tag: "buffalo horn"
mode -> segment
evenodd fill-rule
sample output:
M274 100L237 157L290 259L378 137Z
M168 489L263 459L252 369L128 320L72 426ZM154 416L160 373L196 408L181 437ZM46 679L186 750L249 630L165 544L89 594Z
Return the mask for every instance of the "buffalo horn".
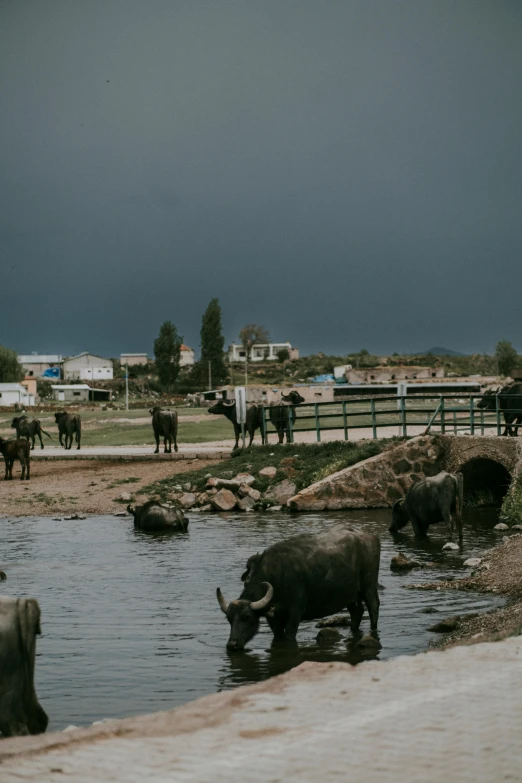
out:
M402 499L398 499L393 505L392 510L401 507L404 502L404 498L400 498Z
M223 403L224 406L230 407L234 405L235 405L235 400L231 400L231 401L224 400Z
M269 604L272 599L274 593L273 588L270 583L266 582L261 583L267 588L267 592L263 598L250 604L252 610L257 611L264 609Z
M228 604L224 598L224 597L219 587L218 586L216 593L218 602L220 607L222 611L226 614L228 609Z

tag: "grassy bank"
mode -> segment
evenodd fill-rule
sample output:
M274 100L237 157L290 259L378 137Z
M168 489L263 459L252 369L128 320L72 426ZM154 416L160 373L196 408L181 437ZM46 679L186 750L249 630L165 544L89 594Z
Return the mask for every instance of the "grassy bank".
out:
M185 473L183 477L183 483L188 482L196 486L198 491L204 491L208 475L223 478L231 478L241 472L251 473L257 478L252 487L264 493L270 485L285 479L293 480L298 491L336 472L375 455L397 444L399 439L360 441L355 443L338 441L321 444L287 444L280 446L255 446L245 452L241 452L218 464ZM153 483L143 488L141 492L157 496L167 501L180 483L178 477L174 476ZM259 476L259 471L266 466L277 467L277 476L272 480Z

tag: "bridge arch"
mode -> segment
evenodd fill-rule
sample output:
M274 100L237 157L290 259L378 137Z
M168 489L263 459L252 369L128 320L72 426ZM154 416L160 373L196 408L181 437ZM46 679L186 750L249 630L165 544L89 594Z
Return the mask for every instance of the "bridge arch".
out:
M467 460L458 469L463 474L464 492L464 500L474 504L500 506L509 488L512 476L510 471L504 463L489 457L476 456Z

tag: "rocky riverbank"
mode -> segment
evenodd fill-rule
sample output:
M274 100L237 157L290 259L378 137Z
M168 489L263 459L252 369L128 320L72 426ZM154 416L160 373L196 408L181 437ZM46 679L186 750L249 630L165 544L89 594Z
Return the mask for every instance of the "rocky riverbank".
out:
M522 634L522 534L512 534L505 537L500 545L483 553L479 563L469 576L458 580L415 585L409 585L413 589L436 590L467 590L493 593L507 597L507 605L487 613L465 617L451 618L452 622L448 624L448 628L453 628L441 638L432 643L433 647L445 648L459 644L474 644L479 642L500 640L509 636Z

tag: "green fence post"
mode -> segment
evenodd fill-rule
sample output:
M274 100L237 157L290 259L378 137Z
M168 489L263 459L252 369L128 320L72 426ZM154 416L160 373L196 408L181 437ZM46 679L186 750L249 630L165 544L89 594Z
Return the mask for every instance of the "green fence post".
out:
M406 409L406 400L404 396L402 396L401 399L401 410L402 426L403 436L407 438L407 432Z
M474 399L471 395L470 398L470 430L472 435L474 435L474 430L475 426L474 419Z
M288 430L289 442L292 443L294 442L293 429L292 414L295 410L291 407L289 407L288 412Z
M495 396L496 415L497 433L498 436L502 435L501 434L500 410L499 405L499 396L497 393Z
M346 405L346 401L342 402L343 421L344 433L344 438L346 442L348 439L348 427L347 422Z
M315 418L316 432L317 442L321 442L320 425L319 418L318 405L317 403L314 404Z
M441 434L445 434L446 430L445 419L445 402L444 397L441 397Z
M453 410L453 422L454 434L458 433L457 432L457 414L456 410Z
M370 401L371 403L371 415L372 421L373 439L377 439L377 428L376 424L375 405L375 399L372 397Z

